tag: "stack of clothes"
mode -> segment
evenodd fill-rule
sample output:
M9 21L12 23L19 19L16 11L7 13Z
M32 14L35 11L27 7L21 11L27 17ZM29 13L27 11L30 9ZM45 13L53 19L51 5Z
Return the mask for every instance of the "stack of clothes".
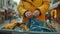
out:
M37 20L34 16L33 18L31 18L25 23L27 24L21 23L21 24L17 22L14 22L4 26L4 29L8 29L15 30L20 30L23 31L21 30L26 31L33 31L46 32L57 32L55 28L53 28L50 24L46 24L48 23L41 20Z

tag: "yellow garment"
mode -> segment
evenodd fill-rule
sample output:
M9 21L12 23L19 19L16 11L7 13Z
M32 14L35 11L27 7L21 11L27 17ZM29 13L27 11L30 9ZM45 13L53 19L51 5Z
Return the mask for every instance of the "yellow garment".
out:
M21 0L20 4L18 6L18 12L19 12L22 17L23 15L23 22L24 22L28 19L25 17L24 16L25 11L29 10L30 11L33 13L36 8L40 9L40 10L42 14L42 15L37 17L38 20L42 20L45 21L45 12L49 9L50 5L50 4L49 0L35 0L31 1L33 0L29 0L23 1ZM26 2L27 1L29 2Z
M53 16L55 18L57 17L57 12L56 9L51 10L51 16ZM54 15L54 16L53 16Z
M16 26L18 22L14 22L4 25L5 30L6 29L10 29L11 30Z
M7 29L12 30L14 27L19 26L19 27L24 28L25 31L28 31L30 29L23 23L20 24L20 23L16 21L5 25L4 24L4 28Z

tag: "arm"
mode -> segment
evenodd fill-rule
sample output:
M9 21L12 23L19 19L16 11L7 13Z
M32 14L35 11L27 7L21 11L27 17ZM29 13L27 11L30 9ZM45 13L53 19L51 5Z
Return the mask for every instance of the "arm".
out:
M26 10L27 12L27 10L23 8L23 4L22 0L21 0L20 4L18 6L18 11L21 16L23 16L25 12Z
M43 5L37 8L41 10L40 11L44 13L49 9L50 5L50 4L49 0L43 0Z

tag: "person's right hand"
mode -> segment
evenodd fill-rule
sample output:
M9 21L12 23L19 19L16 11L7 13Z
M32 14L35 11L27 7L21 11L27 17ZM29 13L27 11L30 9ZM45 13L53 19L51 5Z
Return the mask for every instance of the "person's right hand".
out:
M32 18L32 13L28 11L25 13L26 18L27 17L28 18Z

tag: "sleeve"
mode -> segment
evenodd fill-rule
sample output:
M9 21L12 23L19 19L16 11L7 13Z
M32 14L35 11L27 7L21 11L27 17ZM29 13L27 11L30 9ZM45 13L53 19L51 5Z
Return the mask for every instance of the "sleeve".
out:
M18 9L19 14L22 16L24 15L25 11L27 11L27 10L23 8L23 4L22 0L21 0L19 4L17 9Z
M37 8L41 10L40 11L45 13L49 8L50 7L50 3L49 0L41 0L43 1L41 6Z

